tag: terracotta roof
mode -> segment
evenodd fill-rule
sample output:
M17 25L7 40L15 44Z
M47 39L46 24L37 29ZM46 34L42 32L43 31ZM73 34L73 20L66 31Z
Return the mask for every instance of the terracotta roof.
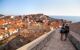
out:
M13 32L17 29L13 28L9 28L8 30L9 32Z
M3 25L5 22L5 20L0 20L0 25Z
M4 29L0 29L0 35L1 35L6 31Z

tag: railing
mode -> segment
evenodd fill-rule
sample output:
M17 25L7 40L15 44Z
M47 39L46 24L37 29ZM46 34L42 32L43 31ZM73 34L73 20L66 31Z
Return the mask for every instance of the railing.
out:
M77 33L71 31L69 35L69 39L77 50L80 50L80 35Z
M18 50L41 50L41 48L43 48L46 42L50 40L51 36L53 33L54 32L56 31L54 30L49 31L51 32L46 33L38 38L27 44L17 49Z

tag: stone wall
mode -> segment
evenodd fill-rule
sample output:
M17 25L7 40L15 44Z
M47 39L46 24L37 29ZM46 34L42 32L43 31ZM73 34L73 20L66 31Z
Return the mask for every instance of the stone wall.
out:
M54 35L54 32L52 33L46 37L46 38L33 48L30 50L41 50L50 39L51 39L52 35L53 33Z
M69 35L69 39L72 43L76 49L76 50L80 50L80 35L77 33L71 31Z

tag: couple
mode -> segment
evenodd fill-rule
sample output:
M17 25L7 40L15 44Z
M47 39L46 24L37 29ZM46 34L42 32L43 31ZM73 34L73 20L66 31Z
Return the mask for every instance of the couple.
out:
M67 24L63 24L60 31L61 35L61 40L63 40L65 34L65 38L64 41L68 39L67 38L69 33L69 25Z

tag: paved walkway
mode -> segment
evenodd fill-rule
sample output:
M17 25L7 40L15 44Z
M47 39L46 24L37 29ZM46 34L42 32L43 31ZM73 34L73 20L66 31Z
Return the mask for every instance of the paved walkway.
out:
M60 35L59 30L56 30L55 34L53 34L53 36L51 40L47 42L47 45L46 43L44 48L41 49L44 50L75 50L75 49L72 44L71 44L69 40L65 41L61 41L60 39Z

